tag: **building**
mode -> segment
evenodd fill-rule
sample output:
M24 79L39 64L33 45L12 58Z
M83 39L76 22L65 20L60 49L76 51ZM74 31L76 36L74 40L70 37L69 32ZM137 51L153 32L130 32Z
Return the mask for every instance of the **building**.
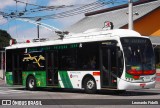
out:
M105 21L109 21L113 22L115 30L117 28L128 28L128 4L124 4L119 6L105 9L92 12L88 13L85 14L85 18L81 19L81 20L70 27L68 29L69 31L77 33L83 32L89 29L96 28L102 28L104 27L104 23ZM140 35L151 36L160 36L160 23L158 23L160 18L159 12L160 14L160 1L158 0L140 0L139 2L135 2L133 7L134 17L133 15L134 23L134 29L139 32L142 34ZM145 25L145 30L144 28Z
M159 67L160 69L160 0L140 0L137 2L133 3L133 10L134 30L138 32L142 35L145 36L149 36L153 44L155 49L156 61L157 67ZM127 29L128 27L128 4L123 4L125 5L122 5L105 9L92 12L88 13L85 14L85 17L78 22L69 27L67 30L71 32L77 33L84 32L89 29L99 28L103 28L104 27L104 23L105 21L109 21L113 22L114 26L114 29L122 28L123 29Z

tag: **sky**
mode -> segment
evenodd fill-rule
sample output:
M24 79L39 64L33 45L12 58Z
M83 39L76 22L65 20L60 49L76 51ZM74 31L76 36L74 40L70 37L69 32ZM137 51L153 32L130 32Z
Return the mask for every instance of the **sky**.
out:
M12 36L10 37L17 39L17 41L25 41L25 40L37 38L37 26L34 24L28 22L17 20L15 19L17 18L9 18L11 17L4 18L2 14L2 12L9 14L13 13L12 12L17 13L24 12L25 10L25 15L24 15L20 17L24 17L31 18L31 20L35 20L35 18L33 17L40 16L55 15L59 13L75 9L77 9L85 5L93 3L97 1L97 0L17 0L19 1L26 2L24 3L16 2L15 0L0 0L0 29L5 30ZM43 20L44 16L40 22L43 23L50 25L61 30L62 30L70 26L78 21L83 18L84 18L84 13L83 13L72 16L61 18L56 18L55 20L54 16L51 18L44 19ZM54 32L41 27L40 28L40 38L54 38L55 35ZM61 8L57 8L53 10L47 11L42 10L44 11L31 12L31 10L37 8L38 6L54 6L58 7L60 6L64 6L65 4L65 7ZM128 0L113 0L115 2L114 4L110 3L97 9L107 8L118 5L123 4L128 2ZM99 1L103 1L107 2L112 0L100 0L99 0ZM25 3L31 4L35 4L33 5L27 5ZM33 6L35 5L39 5L37 6ZM94 10L95 9L91 10L94 11Z

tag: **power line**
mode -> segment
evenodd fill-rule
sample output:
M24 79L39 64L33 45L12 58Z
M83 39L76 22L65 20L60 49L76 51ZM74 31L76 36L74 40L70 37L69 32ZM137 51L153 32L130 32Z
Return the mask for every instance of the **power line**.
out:
M98 8L102 7L110 3L114 3L112 1L110 2L102 2L96 1L98 2L94 2L90 4L85 5L81 7L67 11L56 14L41 16L29 17L25 17L24 18L28 18L32 19L41 18L46 19L44 18L48 19L52 18L53 19L67 17L75 15L84 13L90 11L91 11ZM22 17L20 17L22 18L24 17Z
M53 16L49 16L48 19L52 19L50 18L54 19L67 17L76 15L88 12L101 7L104 5L98 5L93 7L92 7L84 10L84 9L80 11L69 13L62 14L58 15L60 14ZM45 17L44 16L44 18L45 18Z
M35 4L30 3L26 2L28 3L21 1L17 0L13 0L18 3L26 4L34 6L42 7L46 7L47 6L42 6Z
M21 1L15 0L13 1L17 1L15 2L20 3L28 5L37 6L40 10L41 8L45 8L48 9L46 8L51 9L55 9L69 7L67 5L53 6L44 6L31 3ZM73 5L68 5L71 6ZM35 9L37 9L36 7ZM31 10L33 10L32 8Z
M108 1L102 0L96 1L92 3L83 5L77 8L76 8L66 11L55 14L48 15L42 16L26 17L21 17L24 15L30 14L36 12L40 12L49 11L49 10L51 11L64 8L71 7L75 7L75 5L71 5L65 6L67 5L55 6L42 6L35 4L33 4L26 2L15 0L13 1L16 1L16 12L11 12L10 14L2 12L0 12L4 17L9 18L26 18L30 19L35 20L38 18L40 18L44 20L49 19L54 19L68 17L84 13L95 10L96 9L100 8L104 6L113 3L111 4L116 3L114 2L118 0L112 0ZM21 12L17 10L17 5L18 1L20 3L26 4L25 9L25 11L21 11ZM34 8L27 10L27 6L29 5L38 6L37 8Z
M14 12L15 16L17 13L17 17L18 16L26 15L31 13L43 11L54 10L65 8L69 7L73 7L75 5L67 5L53 6L44 6L30 3L16 0L14 0L16 3L17 6L17 3L22 3L26 5L25 8L25 10L24 11ZM38 8L34 8L27 10L27 6L29 5L35 6ZM11 15L9 16L16 17L12 15Z
M24 11L20 11L23 12L24 12L26 16L27 15L33 13L38 12L51 11L65 8L77 7L75 6L72 5L68 6L63 6L55 7L51 6L53 7L41 8L37 7L39 8L34 8Z
M45 6L36 8L35 9L40 9L35 11L36 10L32 9L30 9L31 13L33 12L40 11L48 10L53 9L51 10L60 8L71 7L75 5L64 6L66 5L62 5L60 6L47 6L49 7ZM16 0L13 1L16 1L16 12L12 12L9 14L4 14L6 15L3 14L4 17L8 17L12 18L15 17L19 17L23 15L27 12L29 11L27 10L28 11L24 10L26 11L17 12L17 2L20 2ZM81 10L83 8L88 7L90 5L90 6L98 4L98 2L94 2L94 3L85 5L79 8L74 9L68 12L74 11L79 10ZM65 13L60 13L63 14ZM23 3L25 3L24 1ZM67 12L69 11L65 11Z

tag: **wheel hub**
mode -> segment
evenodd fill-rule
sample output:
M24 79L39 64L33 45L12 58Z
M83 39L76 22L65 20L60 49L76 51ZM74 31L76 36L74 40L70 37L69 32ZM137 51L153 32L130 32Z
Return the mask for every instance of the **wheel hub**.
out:
M35 83L34 84L34 79L31 79L29 82L29 87L32 88L33 88Z
M93 80L89 80L87 83L87 88L89 89L93 89L94 85L94 81Z

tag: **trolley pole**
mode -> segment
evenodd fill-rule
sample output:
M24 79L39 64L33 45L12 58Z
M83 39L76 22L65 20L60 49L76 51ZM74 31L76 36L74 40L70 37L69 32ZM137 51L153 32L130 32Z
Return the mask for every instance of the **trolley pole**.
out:
M129 0L129 20L128 29L133 30L133 1L131 0Z

